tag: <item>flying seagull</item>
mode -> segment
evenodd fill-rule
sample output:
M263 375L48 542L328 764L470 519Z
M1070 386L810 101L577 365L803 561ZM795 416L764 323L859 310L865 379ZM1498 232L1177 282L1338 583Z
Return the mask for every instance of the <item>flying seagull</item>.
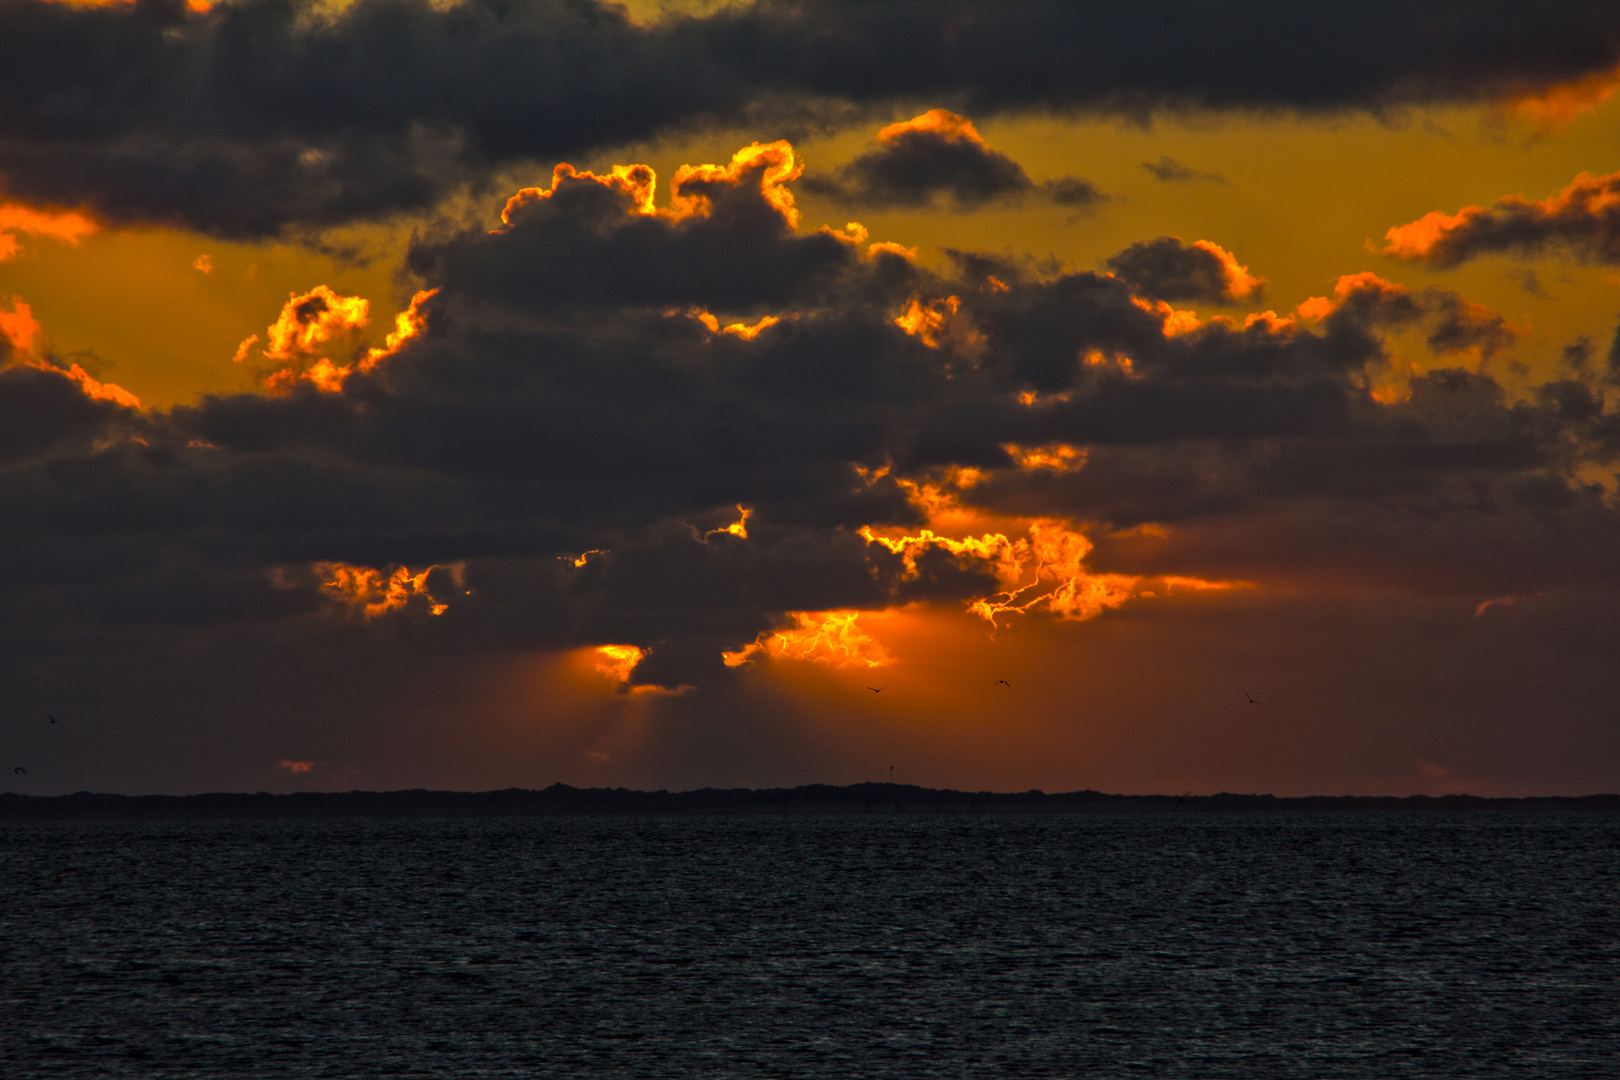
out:
M996 685L1005 686L1009 689L1011 689L1010 684L1007 680L1003 679L998 679L995 684Z
M875 693L879 693L888 687L872 687L868 686L866 688Z
M1245 696L1250 704L1259 705L1265 704L1255 699L1245 691Z

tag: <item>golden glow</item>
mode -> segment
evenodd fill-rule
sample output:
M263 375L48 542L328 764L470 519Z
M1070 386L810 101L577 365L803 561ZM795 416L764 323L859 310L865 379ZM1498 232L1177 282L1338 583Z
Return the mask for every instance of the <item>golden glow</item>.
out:
M634 668L639 664L646 654L644 650L634 645L610 644L597 647L595 667L598 672L621 684L627 682Z
M740 515L739 520L723 527L709 531L705 536L719 534L723 534L735 536L741 539L747 539L748 535L746 527L746 521L752 514L752 510L738 504L736 508Z
M1038 446L1023 446L1009 442L1002 447L1014 460L1019 468L1027 470L1077 471L1086 463L1087 450L1062 443L1051 443Z
M953 345L970 349L983 342L966 312L961 311L960 298L954 295L925 302L914 294L901 314L892 321L909 335L917 338L930 348L938 349L948 338Z
M695 216L707 216L711 210L710 197L701 191L687 191L692 186L717 184L736 187L742 186L753 174L758 173L759 190L763 198L780 213L790 228L796 228L801 217L792 193L786 184L798 178L804 169L791 144L784 140L764 144L756 142L736 152L728 165L683 165L676 172L671 186L672 194L668 215L677 220Z
M363 298L341 296L325 285L318 285L304 294L291 294L275 322L267 330L267 341L263 349L264 356L273 361L287 361L314 356L335 336L365 326L369 318L369 302Z
M82 237L95 233L98 227L94 221L76 212L60 213L38 210L16 203L0 203L0 262L19 255L21 250L13 233L22 233L43 236L69 244L77 244Z
M761 635L755 642L737 651L722 653L723 662L728 666L738 666L762 655L785 659L809 661L837 666L858 665L870 668L892 663L893 659L884 648L859 625L862 611L844 609L820 612L786 612L793 622L791 627Z
M297 774L306 774L312 772L317 763L312 761L306 761L283 759L278 763L278 768Z
M572 565L576 568L583 568L587 563L590 555L597 554L606 554L602 549L591 549L582 553L577 557L572 560Z
M765 330L777 324L781 321L780 317L767 315L763 317L755 324L734 323L726 326L722 332L747 340L752 340Z
M1058 520L1037 518L1028 521L1027 536L1014 539L1001 532L952 539L925 528L915 535L883 536L864 526L860 533L863 538L901 556L907 577L918 575L918 559L932 549L944 550L959 558L976 559L989 564L1003 590L971 601L966 610L996 626L999 615L1024 614L1040 608L1063 620L1087 620L1138 597L1149 597L1182 590L1221 590L1249 586L1242 582L1215 582L1182 576L1149 577L1092 573L1083 565L1093 546L1086 537Z
M214 268L211 255L204 254L197 257L192 264L193 268L206 275L212 274Z
M395 315L395 328L386 336L384 346L369 348L355 365L337 363L324 354L335 340L364 328L369 323L369 302L360 296L342 296L326 285L319 285L304 294L292 293L274 323L270 326L260 352L265 359L287 365L263 376L263 386L271 392L287 392L304 382L324 392L340 393L344 379L354 371L368 372L426 331L426 319L420 307L439 291L435 289L417 291L406 310ZM239 343L232 362L242 363L262 341L256 333Z
M404 564L378 569L333 561L314 564L314 572L325 578L320 587L326 596L367 619L377 618L390 612L402 610L416 597L425 598L430 615L444 614L449 605L435 600L428 588L428 578L434 570L447 570L458 587L464 583L464 564L432 565L414 574Z

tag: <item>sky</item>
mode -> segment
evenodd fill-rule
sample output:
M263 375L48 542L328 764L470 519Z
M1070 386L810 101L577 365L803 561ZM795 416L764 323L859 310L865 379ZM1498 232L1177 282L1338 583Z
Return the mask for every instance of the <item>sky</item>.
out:
M0 750L7 789L34 794L602 786L678 789L888 781L964 789L1193 793L1570 795L1620 790L1620 9L1611 4L899 0L614 5L595 1L0 0Z

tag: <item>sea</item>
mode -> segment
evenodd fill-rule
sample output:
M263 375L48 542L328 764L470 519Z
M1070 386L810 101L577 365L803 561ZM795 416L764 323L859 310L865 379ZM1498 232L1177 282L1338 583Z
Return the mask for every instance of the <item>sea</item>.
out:
M1620 1077L1620 815L1609 813L1364 813L696 815L40 822L0 821L0 1075L6 1078L445 1077L827 1077L1521 1078Z

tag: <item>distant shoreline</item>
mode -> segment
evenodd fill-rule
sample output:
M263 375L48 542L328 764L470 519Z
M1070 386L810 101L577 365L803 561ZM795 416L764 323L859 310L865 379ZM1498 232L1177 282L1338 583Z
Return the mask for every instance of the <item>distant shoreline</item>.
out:
M1620 793L1573 797L1491 798L1467 795L1423 796L1318 796L1296 797L1225 793L1205 796L1125 795L1089 791L1048 794L1034 790L1020 793L968 792L883 783L866 783L846 786L810 785L787 789L705 789L682 792L574 788L560 783L547 788L468 792L415 789L383 792L228 793L132 796L84 792L54 797L0 792L0 821L45 820L485 817L653 814L699 816L762 814L795 815L1020 813L1024 814L1270 812L1620 812Z

